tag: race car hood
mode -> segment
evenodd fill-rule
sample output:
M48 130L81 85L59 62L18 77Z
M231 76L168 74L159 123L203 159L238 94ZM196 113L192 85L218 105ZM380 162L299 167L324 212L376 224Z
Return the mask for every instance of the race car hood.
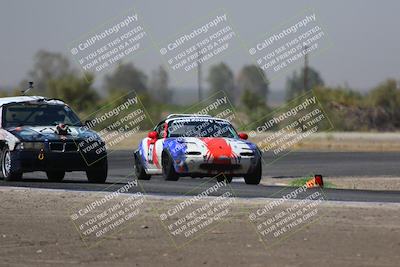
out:
M180 155L189 154L197 152L200 152L200 155L207 156L215 158L227 158L236 157L242 154L242 153L251 152L255 154L257 151L257 147L252 143L248 141L244 140L231 138L211 137L185 137L183 138L169 138L164 142L164 146L169 148L168 149L174 158Z
M216 149L220 150L232 148L240 149L244 149L248 150L250 148L249 145L253 143L244 140L231 138L213 137L186 137L181 139L177 141L186 143L190 146L193 145L200 146L204 146L208 148L213 150Z
M91 137L96 139L101 138L93 131L89 130L84 127L68 126L68 134L64 135L58 134L56 130L56 126L24 126L20 127L7 128L7 131L14 135L21 141L44 141L69 140L79 140L86 139Z

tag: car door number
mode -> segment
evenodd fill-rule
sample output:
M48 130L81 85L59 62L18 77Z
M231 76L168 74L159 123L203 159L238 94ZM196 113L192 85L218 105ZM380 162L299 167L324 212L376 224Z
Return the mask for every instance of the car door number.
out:
M153 164L153 154L154 144L150 144L148 150L148 162L151 164Z

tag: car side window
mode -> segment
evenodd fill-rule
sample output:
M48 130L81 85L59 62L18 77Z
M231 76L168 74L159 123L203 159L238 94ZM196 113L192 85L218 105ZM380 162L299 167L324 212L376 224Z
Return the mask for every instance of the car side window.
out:
M156 129L157 134L158 132L158 137L159 139L164 137L164 127L165 123L161 123L163 124L158 125Z

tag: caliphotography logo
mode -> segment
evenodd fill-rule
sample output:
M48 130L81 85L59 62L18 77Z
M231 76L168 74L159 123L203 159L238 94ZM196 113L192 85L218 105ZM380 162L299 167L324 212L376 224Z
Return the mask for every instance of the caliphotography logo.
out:
M171 72L176 83L181 84L194 78L202 67L217 63L222 61L240 48L237 34L233 27L228 13L223 8L218 12L214 12L207 17L202 17L189 26L181 26L185 29L164 41L159 41L155 44L159 49L160 54L167 67Z
M272 155L267 159L263 158L264 164L268 165L285 156L307 138L311 137L314 134L323 131L330 131L334 127L328 116L319 102L312 90L302 95L297 97L289 102L285 105L276 109L270 113L244 127L249 133L250 138L254 140L262 153Z
M282 195L282 197L270 200L262 207L252 211L249 215L249 219L255 228L259 238L268 250L273 246L278 244L309 225L318 220L323 216L324 210L320 205L326 198L322 188L323 184L319 184L315 183L315 178L311 178L311 176L307 176L307 181L303 186L284 189L276 194Z
M235 198L234 193L227 182L226 178L223 174L219 174L207 180L186 194L182 201L174 201L172 206L168 205L168 209L162 209L159 213L159 218L162 225L174 245L179 250L195 239L210 231L228 219L233 207L235 203Z
M149 48L151 44L149 40L148 34L143 26L142 19L134 9L130 8L129 10L118 16L99 26L95 29L69 44L70 53L78 64L80 65L84 73L100 73L111 69L114 65L119 63L125 58L131 58L141 53Z
M71 208L70 218L73 224L85 245L89 247L97 246L108 237L121 231L128 227L134 223L142 223L143 211L146 206L145 199L142 189L140 189L137 180L132 180L127 177L127 179L120 180L127 183L121 186L119 182L107 187L103 193L98 196L86 201L85 205L77 207Z
M92 165L103 159L107 156L106 150L109 154L123 146L136 135L141 132L150 129L154 124L136 92L132 91L125 93L95 112L89 115L85 125L80 127L81 132L96 131L96 135L90 135L79 140L75 140L78 149L87 165Z
M271 32L267 33L254 43L253 42L248 50L250 56L267 76L270 81L273 81L288 71L293 69L293 67L301 63L303 58L312 55L318 55L331 47L332 43L320 21L320 16L313 8L308 8L290 20L278 26Z

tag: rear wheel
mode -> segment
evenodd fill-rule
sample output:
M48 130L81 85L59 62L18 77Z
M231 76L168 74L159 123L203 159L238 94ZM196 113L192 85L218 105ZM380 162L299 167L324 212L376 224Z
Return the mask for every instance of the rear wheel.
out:
M259 184L262 176L261 160L259 160L256 166L253 171L249 173L244 177L246 185L247 184L251 184L255 185Z
M65 173L65 171L47 171L46 174L49 181L54 182L60 182L64 179Z
M141 180L150 180L151 176L146 173L143 165L138 155L135 155L135 173L138 179Z
M105 183L106 179L107 179L108 167L107 159L106 157L95 163L86 170L87 177L89 182L92 183Z
M165 179L165 180L172 181L176 181L179 179L179 175L176 172L174 168L172 159L170 155L168 153L164 152L162 156L162 165L163 175Z
M12 159L10 149L6 148L2 151L1 156L1 169L4 180L9 181L17 181L22 179L22 172L16 171L15 168L15 163Z

